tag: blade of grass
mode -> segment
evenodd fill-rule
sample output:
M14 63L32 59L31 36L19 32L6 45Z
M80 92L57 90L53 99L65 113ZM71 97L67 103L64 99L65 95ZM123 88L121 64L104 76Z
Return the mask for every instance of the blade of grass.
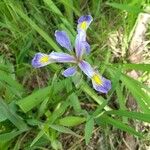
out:
M13 111L13 110L9 108L5 102L0 98L0 100L1 110L0 110L5 117L9 120L11 121L9 122L12 122L18 129L22 130L26 130L27 128L27 126L23 120L14 112Z
M133 112L122 110L114 110L106 112L108 114L114 114L119 116L123 116L129 118L136 119L142 121L144 121L150 123L150 114L141 113L137 112Z
M110 117L106 115L103 115L101 116L96 120L98 124L101 124L101 122L104 123L111 125L119 129L127 132L134 135L139 137L143 137L143 135L132 128L125 124L120 121L117 120Z
M125 85L130 91L134 97L137 101L143 112L148 113L150 113L150 98L142 89L142 88L141 84L137 81L133 79L126 75L123 75L122 73L121 79L122 81Z
M50 44L52 48L56 49L54 50L60 52L61 50L56 44L51 37L36 24L34 23L36 22L34 22L20 9L14 6L14 7L16 11L19 15L21 18L22 18L35 30Z

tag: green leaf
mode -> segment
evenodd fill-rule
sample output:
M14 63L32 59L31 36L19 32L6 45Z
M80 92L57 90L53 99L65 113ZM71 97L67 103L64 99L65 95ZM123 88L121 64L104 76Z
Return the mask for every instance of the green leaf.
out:
M136 119L142 121L150 123L150 114L141 113L137 112L133 112L122 110L114 110L112 111L108 111L105 113L110 114L114 114L120 116L124 116L128 118Z
M124 75L122 73L121 79L122 81L129 90L135 99L138 103L143 112L148 113L150 113L150 98L142 89L143 87L140 82L137 81L132 78L128 77L130 76Z
M46 87L42 89L40 89L28 96L22 99L17 102L16 102L23 111L26 112L30 110L38 105L47 97L50 92L51 86L47 86L49 87Z
M56 125L52 124L54 125L49 125L51 128L57 131L64 133L73 135L77 137L81 138L81 136L77 134L68 128L64 127L65 126Z
M92 117L86 122L85 127L85 138L86 144L87 146L89 142L92 135L92 134L94 127L94 119Z
M123 69L128 70L128 69L135 70L148 71L149 73L150 69L150 65L148 64L124 64L122 65Z
M127 12L134 13L140 13L142 11L139 7L135 6L131 6L127 4L113 3L111 3L107 2L106 4L115 8L122 10L126 10Z
M22 130L26 130L27 128L27 126L23 120L14 112L13 111L13 110L9 108L5 102L1 99L0 100L1 110L0 111L4 116L5 117L11 121L18 129Z
M123 89L119 83L118 86L116 88L117 99L119 103L120 109L125 110L126 110L126 102L125 98L123 94Z
M44 0L44 3L51 9L48 9L56 14L54 15L58 15L60 19L63 23L64 24L65 24L68 29L72 31L71 32L75 35L76 35L76 33L73 27L70 23L66 18L67 17L64 17L61 11L61 10L58 9L58 8L52 0Z
M30 145L31 148L44 134L43 130L41 130L34 139Z
M34 22L20 9L15 6L12 7L14 7L16 11L20 16L21 17L35 30L51 45L51 47L55 49L55 51L61 51L61 50L49 35Z
M14 93L15 94L20 96L20 94L19 93L24 91L24 90L21 84L20 84L9 75L3 71L0 71L0 81L1 81L8 84L10 86Z
M76 112L80 112L81 110L80 101L79 103L78 96L74 93L72 93L69 97L70 101L72 106L75 111Z
M17 136L24 132L24 130L19 130L21 131L13 131L8 133L0 134L0 142L3 142L1 143L9 141L13 139Z
M76 126L84 122L85 122L86 119L82 117L70 116L66 116L68 117L65 117L61 119L59 119L59 124L61 125L70 127L71 126Z
M96 118L96 121L98 124L104 123L102 124L108 124L113 126L119 129L127 132L136 136L143 137L143 135L132 128L127 125L123 123L118 120L112 118L106 115L104 115L100 116L97 120Z
M68 101L64 101L66 102L59 103L57 108L55 110L51 115L50 118L49 118L51 123L55 122L59 117L63 115L69 105L69 102Z
M3 105L0 105L0 122L5 121L7 118L5 114L5 111L1 111L3 110Z

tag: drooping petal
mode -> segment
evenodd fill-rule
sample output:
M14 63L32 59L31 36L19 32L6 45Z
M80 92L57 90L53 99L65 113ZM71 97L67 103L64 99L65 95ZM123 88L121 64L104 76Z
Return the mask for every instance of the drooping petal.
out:
M55 33L56 41L63 47L69 50L69 51L72 50L72 46L69 38L66 32L64 31L60 31L56 30Z
M101 92L102 93L107 93L111 88L111 81L99 75L99 73L93 68L92 67L88 62L82 60L78 65L83 72L92 80L93 88L97 91Z
M111 88L111 81L103 77L98 74L94 74L94 76L92 78L92 83L95 90L100 92L103 93L108 93L108 92Z
M92 78L92 76L93 76L95 72L91 65L87 62L82 60L78 65L83 72L90 78Z
M63 75L66 77L73 76L76 72L76 67L70 67L66 69L62 74Z
M72 63L76 63L76 61L75 57L70 55L66 53L60 52L51 52L49 56L56 62L64 63L68 63L68 62Z
M77 30L80 31L81 30L86 31L90 24L93 20L92 16L90 15L84 15L86 16L82 16L78 19L78 23Z
M34 58L32 60L32 66L36 68L39 68L47 65L54 62L54 61L49 55L42 53L38 52L40 53L35 54Z

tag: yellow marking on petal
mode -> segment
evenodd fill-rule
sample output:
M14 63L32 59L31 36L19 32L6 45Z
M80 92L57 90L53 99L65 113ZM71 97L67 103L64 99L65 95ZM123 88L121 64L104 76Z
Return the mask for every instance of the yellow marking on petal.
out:
M49 60L49 56L43 56L40 60L41 63L47 63Z
M83 21L80 26L81 29L86 30L87 26L87 22L85 21Z
M92 80L94 80L96 84L100 84L101 85L102 84L102 80L101 80L99 75L98 74L94 74L92 78Z

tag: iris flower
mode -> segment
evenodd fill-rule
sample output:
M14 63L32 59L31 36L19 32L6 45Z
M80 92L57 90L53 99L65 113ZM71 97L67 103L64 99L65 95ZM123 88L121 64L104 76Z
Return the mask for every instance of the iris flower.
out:
M75 52L74 51L69 38L66 32L64 31L55 31L55 34L56 40L62 47L67 49L70 53L75 53L74 55L69 54L61 52L52 52L48 55L43 53L36 53L32 61L32 66L36 68L39 68L47 65L53 63L57 62L62 63L71 63L74 65L73 66L68 68L65 70L64 70L62 74L66 77L73 76L77 71L78 66L92 81L93 87L96 91L103 93L107 93L111 88L111 81L101 76L89 63L84 60L83 59L83 55L89 54L90 52L90 46L86 40L86 31L91 23L93 19L92 16L88 15L84 15L86 16L81 16L78 20L77 31L77 35L75 41Z

